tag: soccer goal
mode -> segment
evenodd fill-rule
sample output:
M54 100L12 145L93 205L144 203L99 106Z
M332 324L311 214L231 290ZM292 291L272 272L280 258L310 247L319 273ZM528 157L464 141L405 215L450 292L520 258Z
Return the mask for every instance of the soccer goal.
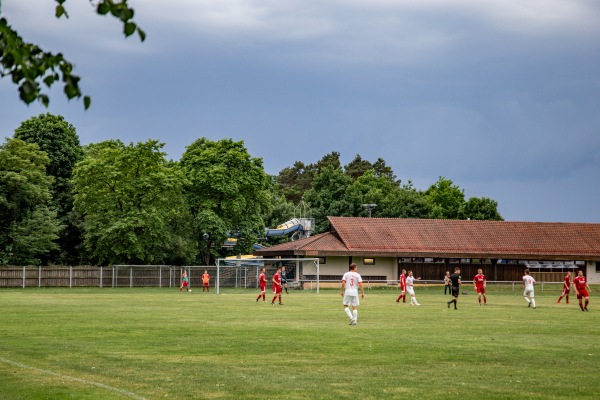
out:
M229 259L219 258L217 262L215 288L216 294L220 294L223 288L243 288L254 289L258 288L260 271L264 267L267 279L267 288L271 288L271 280L278 268L285 267L287 279L288 288L303 288L306 282L314 282L317 294L319 291L319 258L255 258L257 259L241 258Z

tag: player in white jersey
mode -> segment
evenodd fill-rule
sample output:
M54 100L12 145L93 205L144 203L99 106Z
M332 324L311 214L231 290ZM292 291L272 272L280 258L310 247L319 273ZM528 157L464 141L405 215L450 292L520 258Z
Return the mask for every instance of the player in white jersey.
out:
M533 304L533 308L536 309L536 305L534 297L534 286L536 282L534 278L530 274L530 272L527 268L523 277L523 282L524 290L523 295L525 299L528 303L528 307L531 307Z
M407 290L411 297L410 304L416 306L420 306L416 299L414 289L414 282L415 280L419 280L422 278L414 278L412 270L408 270L408 275L406 279L406 284Z
M350 319L350 325L357 325L357 314L358 316L357 307L359 306L358 289L360 287L362 294L362 298L364 298L364 290L361 276L356 271L357 267L355 263L349 265L349 271L344 274L341 283L341 294L343 297L344 310ZM353 307L351 312L349 306Z

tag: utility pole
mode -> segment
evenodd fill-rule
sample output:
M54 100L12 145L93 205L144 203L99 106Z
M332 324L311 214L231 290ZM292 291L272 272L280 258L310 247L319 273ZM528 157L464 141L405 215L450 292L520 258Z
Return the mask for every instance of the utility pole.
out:
M369 217L370 218L371 218L372 210L376 208L377 206L377 204L362 204L366 211L368 211Z

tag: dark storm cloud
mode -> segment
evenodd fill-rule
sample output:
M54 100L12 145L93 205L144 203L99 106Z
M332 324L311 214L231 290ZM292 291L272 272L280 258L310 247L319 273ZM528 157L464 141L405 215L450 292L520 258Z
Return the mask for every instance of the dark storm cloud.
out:
M358 153L368 159L384 158L404 181L411 179L423 190L442 174L464 188L468 195L498 199L501 212L506 219L554 221L600 221L599 193L600 169L600 51L600 5L589 1L427 0L417 1L277 1L273 0L169 1L148 0L131 3L149 39L143 44L132 38L123 40L117 22L93 15L87 2L70 2L71 19L54 21L51 1L37 0L25 4L3 1L3 12L27 39L64 52L76 65L85 91L93 97L92 110L83 113L81 104L66 103L56 89L49 112L61 114L76 126L84 144L116 137L128 142L156 138L166 142L166 151L175 159L198 137L243 139L253 155L263 157L268 172L274 174L297 159L312 163L330 151L340 151L346 164ZM18 102L15 87L0 80L0 132L7 137L25 119L45 110L34 104L28 108Z

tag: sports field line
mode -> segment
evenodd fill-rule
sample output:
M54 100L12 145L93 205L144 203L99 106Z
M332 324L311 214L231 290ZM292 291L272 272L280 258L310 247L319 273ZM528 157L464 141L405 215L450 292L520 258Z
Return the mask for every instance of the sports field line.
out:
M51 371L38 368L30 366L17 362L0 357L0 362L12 365L20 368L32 370L41 373L81 383L85 384L92 385L111 391L121 394L128 397L139 400L147 400L147 399L132 392L97 382L92 381L85 379L62 374Z

